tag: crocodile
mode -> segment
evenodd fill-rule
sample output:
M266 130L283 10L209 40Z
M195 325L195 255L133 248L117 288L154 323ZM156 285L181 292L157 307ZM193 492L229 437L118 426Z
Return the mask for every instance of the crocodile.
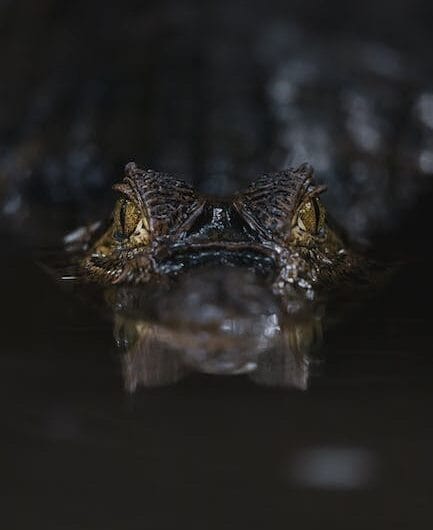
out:
M125 388L132 392L140 385L150 387L174 383L194 371L215 374L246 374L257 384L306 389L312 350L321 342L324 293L341 288L349 279L352 284L368 266L368 261L348 247L330 219L320 197L325 188L315 183L313 169L308 164L259 177L244 190L224 199L203 195L179 178L163 173L141 169L132 161L126 166L124 180L113 187L120 195L108 222L94 225L88 230L79 230L67 239L71 249L79 249L78 266L80 279L100 286L113 313L114 335L120 350Z

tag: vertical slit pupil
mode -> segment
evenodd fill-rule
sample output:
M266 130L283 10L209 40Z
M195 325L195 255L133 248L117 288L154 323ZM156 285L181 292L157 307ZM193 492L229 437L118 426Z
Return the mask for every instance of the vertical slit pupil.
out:
M126 202L123 202L120 209L119 215L119 219L122 230L122 231L125 235L126 231L125 227L126 217Z
M315 232L317 233L319 229L320 215L320 208L318 204L317 199L313 198L312 203L314 208L315 216Z

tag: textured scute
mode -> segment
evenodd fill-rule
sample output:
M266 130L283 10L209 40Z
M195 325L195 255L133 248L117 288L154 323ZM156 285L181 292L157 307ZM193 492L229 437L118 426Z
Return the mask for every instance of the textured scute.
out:
M181 180L166 174L150 170L139 169L134 163L129 163L125 169L125 178L122 184L114 187L120 191L126 194L146 210L149 220L151 232L155 237L176 234L187 228L200 212L204 204L204 200L198 196L191 186Z
M234 201L235 207L251 226L265 237L277 241L285 241L289 239L292 220L296 210L307 193L316 189L310 185L314 170L305 164L296 169L291 169L263 176L254 181L245 192L237 194Z

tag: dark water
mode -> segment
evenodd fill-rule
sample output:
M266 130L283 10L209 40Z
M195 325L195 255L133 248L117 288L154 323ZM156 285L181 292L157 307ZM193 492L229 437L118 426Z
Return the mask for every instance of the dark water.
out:
M48 0L37 4L5 2L1 8L3 32L1 58L6 81L1 85L0 160L3 212L1 242L2 346L0 350L2 527L9 529L245 529L281 528L388 529L430 528L433 523L433 367L431 211L432 191L431 17L428 3L384 2L350 8L346 4L270 2L256 11L241 2L200 8L194 2L131 4L130 8L79 2L65 9ZM258 386L247 375L223 376L191 373L174 385L126 392L121 353L114 346L111 316L75 294L67 284L60 286L37 263L33 247L56 240L75 224L107 210L109 184L129 158L138 158L157 168L179 171L207 192L230 192L263 170L278 168L300 156L316 164L320 178L329 183L329 208L358 242L371 238L377 253L402 264L387 284L376 286L368 299L354 306L324 331L323 343L310 367L307 390ZM380 75L366 76L357 51L360 40L369 44L360 55L379 58ZM302 95L281 109L281 91L267 93L272 86ZM299 70L296 56L310 68Z
M3 457L2 478L5 487L2 515L9 528L264 528L285 528L292 523L302 528L398 528L427 527L432 523L433 422L431 301L433 284L429 276L431 262L404 267L379 294L328 332L320 356L321 362L314 364L307 391L261 388L243 376L191 375L172 387L138 390L132 395L124 390L120 357L113 344L111 324L70 293L61 289L9 240L8 261L2 263L1 288L4 307L1 357L3 425L0 445Z

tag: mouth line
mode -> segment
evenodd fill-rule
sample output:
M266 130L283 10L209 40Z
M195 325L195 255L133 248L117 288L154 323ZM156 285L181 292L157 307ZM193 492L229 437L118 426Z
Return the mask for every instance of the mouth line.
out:
M168 255L177 255L192 254L203 251L228 252L234 253L243 251L253 253L264 257L275 258L275 251L261 244L247 241L243 242L233 241L211 241L188 243L177 243L171 246L168 250Z
M177 270L179 267L183 269L200 265L217 263L249 266L259 270L268 271L272 270L276 262L276 256L273 250L262 245L252 242L243 242L223 241L213 242L205 241L207 242L183 243L177 243L163 250L165 251L156 257L158 261L169 269Z

